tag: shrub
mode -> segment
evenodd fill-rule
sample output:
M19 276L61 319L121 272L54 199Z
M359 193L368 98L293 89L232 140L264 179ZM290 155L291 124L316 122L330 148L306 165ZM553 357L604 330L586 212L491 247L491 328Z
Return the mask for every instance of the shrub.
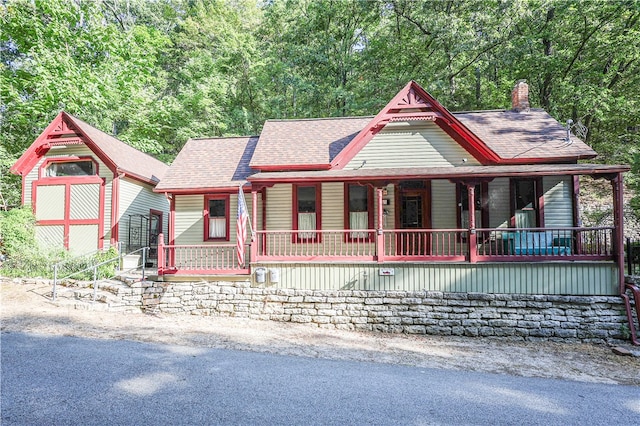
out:
M4 254L11 255L20 251L26 248L32 248L37 247L35 235L35 218L32 213L30 207L25 206L7 211L0 212L0 249Z
M29 205L7 211L0 211L0 251L4 260L1 270L3 275L32 277L41 276L46 277L52 275L49 266L54 259L60 258L61 254L59 250L55 251L45 251L40 248L35 237L35 219Z
M117 258L118 254L117 250L113 247L106 251L90 255L72 258L67 251L60 249L42 249L37 242L35 234L35 218L29 206L25 206L7 211L0 211L0 252L4 260L1 265L0 274L13 277L40 277L53 278L53 272L52 265L63 260L68 259L61 267L58 273L59 277L68 276L73 274L73 278L81 280L93 280L93 266L108 260ZM118 262L116 261L98 267L98 278L109 278L114 276Z

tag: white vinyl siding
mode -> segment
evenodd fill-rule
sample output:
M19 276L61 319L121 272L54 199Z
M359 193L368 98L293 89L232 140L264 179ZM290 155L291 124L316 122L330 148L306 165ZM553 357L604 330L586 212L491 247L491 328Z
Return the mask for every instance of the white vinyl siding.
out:
M203 244L204 232L204 195L176 195L175 204L175 244Z
M111 220L112 188L111 183L113 179L113 173L85 144L72 145L62 148L50 149L25 176L24 187L24 204L32 204L32 192L33 182L38 180L40 167L45 160L58 157L62 158L72 156L87 157L91 157L98 166L98 176L104 179L105 183L104 216L103 236L104 240L104 248L108 248L111 236ZM64 208L64 196L47 207L56 210L60 208L62 212ZM39 185L38 192L44 187ZM36 203L40 203L43 200L37 200ZM53 236L50 235L46 237L48 239Z
M40 161L37 165L30 170L23 179L24 191L24 198L23 203L26 205L33 203L33 182L38 179L39 167L42 161Z
M442 180L433 180L431 183L431 193L432 197L431 204L432 229L453 229L457 228L456 195L456 185L448 181Z
M95 219L99 218L100 194L100 184L75 184L70 186L70 209L69 216L71 220L80 219ZM96 229L96 236L97 234L97 227Z
M162 231L165 236L165 242L167 241L168 235L169 203L164 194L154 193L152 186L127 178L121 178L119 182L119 239L126 242L128 238L129 221L130 217L135 221L134 215L141 215L148 218L150 213L150 209L158 210L162 212Z
M45 186L38 186L36 190L36 220L63 220L65 216L65 198L66 189L65 185L49 185Z
M543 178L543 187L544 213L545 227L573 227L572 177L568 176L560 177L547 177ZM510 204L511 200L510 187L510 183L508 178L497 178L489 183L489 193L490 227L510 227Z
M342 289L362 290L431 291L470 293L497 293L575 295L618 295L617 268L613 262L573 262L525 263L515 262L470 264L462 263L386 263L382 265L354 262L333 264L312 262L302 263L283 263L271 264L264 262L255 267L277 268L280 272L280 282L270 284L275 288L321 290L333 291ZM394 275L381 276L380 272L381 268L390 268L394 270Z
M292 185L288 184L279 184L267 189L266 206L267 204L266 220L267 218L266 229L269 230L291 230L293 226L292 223Z
M322 184L321 193L321 203L319 213L321 214L322 224L322 229L327 230L338 230L345 229L344 222L344 184L341 182L336 182L334 183L326 183Z
M424 122L419 124L399 123L389 124L369 141L355 156L344 169L369 168L431 167L448 167L466 165L479 165L478 161L438 126L434 123ZM464 164L463 159L467 160Z
M488 202L490 227L494 228L510 226L510 183L508 178L497 178L488 183Z
M288 184L279 184L267 189L266 203L267 207L267 230L292 230L292 186ZM320 207L322 218L322 229L331 230L340 230L345 229L344 222L344 183L322 183L322 198ZM395 211L394 189L393 185L387 185L387 194L382 197L389 201L383 207L387 214L383 216L383 227L391 230L395 225L394 217ZM369 229L377 229L377 220L378 214L376 194L373 190L374 223Z
M177 195L175 205L175 245L184 245L222 244L220 241L204 241L204 211L205 205L204 201L205 195ZM229 241L221 242L224 244L235 243L237 230L237 194L230 194L229 201ZM247 225L247 243L249 243L251 238L250 233L250 223L252 216L252 199L251 194L245 193L245 199L247 206L247 212L249 216L249 222ZM259 201L258 208L262 205Z
M544 223L545 227L573 227L573 221L572 183L572 177L543 177L544 204Z

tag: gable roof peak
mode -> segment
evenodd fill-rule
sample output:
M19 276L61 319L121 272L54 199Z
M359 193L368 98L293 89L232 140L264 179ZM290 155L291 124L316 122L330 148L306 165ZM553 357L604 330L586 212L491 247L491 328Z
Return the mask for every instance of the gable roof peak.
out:
M499 162L500 157L467 128L452 114L415 81L411 80L402 88L380 112L351 141L331 162L331 168L343 169L348 163L378 132L391 122L424 121L434 122L452 138L464 148L482 164L491 164Z
M155 185L168 169L167 165L153 157L100 130L67 112L62 109L45 129L11 168L11 172L24 176L53 145L66 145L83 143L115 173L123 172L136 180Z
M402 93L403 95L399 101L397 102L396 106L401 106L407 108L425 108L429 106L429 103L421 93L423 92L426 93L422 87L418 83L412 80L398 93Z

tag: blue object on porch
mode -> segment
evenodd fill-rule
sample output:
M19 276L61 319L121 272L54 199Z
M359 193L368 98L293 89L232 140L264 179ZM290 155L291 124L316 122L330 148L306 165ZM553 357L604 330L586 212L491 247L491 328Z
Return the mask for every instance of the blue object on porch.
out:
M504 242L505 252L509 254L518 255L571 255L571 237L566 237L563 235L554 235L553 231L517 231L515 232L503 232L502 238Z

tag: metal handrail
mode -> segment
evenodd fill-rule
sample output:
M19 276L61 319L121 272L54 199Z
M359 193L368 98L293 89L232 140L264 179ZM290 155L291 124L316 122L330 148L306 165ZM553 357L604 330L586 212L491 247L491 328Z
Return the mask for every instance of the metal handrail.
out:
M87 256L87 254L59 262L53 265L54 271L54 276L52 292L52 301L55 301L57 296L57 284L59 280L63 280L82 273L93 270L93 287L94 291L93 296L93 302L96 302L97 292L97 269L101 266L118 261L118 271L122 272L126 272L121 269L122 261L122 257L142 251L142 277L145 278L145 271L147 252L151 247L144 247L131 252L132 253L122 254L119 249L119 254L115 257L93 265L91 267L85 268L79 271L76 271L62 278L58 278L58 271L60 266L68 262ZM138 269L136 268L132 268L128 270Z

